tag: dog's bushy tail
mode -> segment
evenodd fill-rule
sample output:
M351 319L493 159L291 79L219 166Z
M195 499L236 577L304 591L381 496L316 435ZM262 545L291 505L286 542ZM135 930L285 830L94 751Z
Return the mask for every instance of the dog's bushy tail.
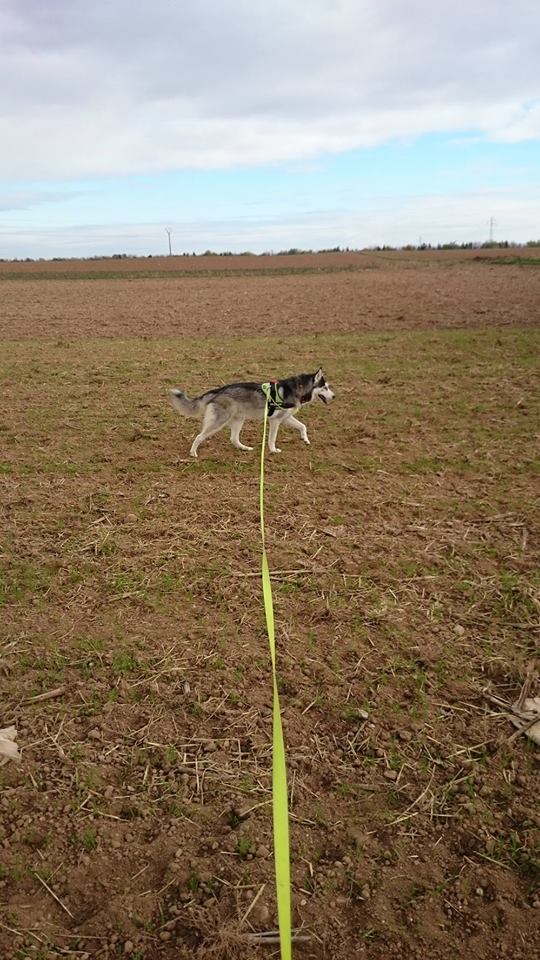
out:
M201 397L193 399L189 397L180 390L175 388L170 390L170 396L172 404L183 416L190 417L197 417L201 415L206 405L205 398Z

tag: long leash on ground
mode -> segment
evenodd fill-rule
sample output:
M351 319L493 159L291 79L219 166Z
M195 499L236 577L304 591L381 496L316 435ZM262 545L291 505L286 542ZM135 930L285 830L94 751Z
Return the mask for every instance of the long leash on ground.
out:
M291 960L292 954L290 860L288 796L285 752L276 667L276 650L272 591L265 540L264 499L264 469L269 405L281 406L280 398L276 383L266 383L261 386L266 398L264 414L260 466L260 517L262 552L262 586L267 630L272 668L273 694L272 795L276 893L280 942L281 960Z

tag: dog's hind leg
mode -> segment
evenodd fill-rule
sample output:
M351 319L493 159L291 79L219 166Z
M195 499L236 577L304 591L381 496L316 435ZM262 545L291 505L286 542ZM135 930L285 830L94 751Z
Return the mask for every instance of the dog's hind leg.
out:
M212 403L207 406L203 419L202 428L199 434L195 438L191 447L190 454L192 457L197 458L197 451L200 444L223 428L229 420L229 413L225 410Z
M291 415L283 421L285 425L292 427L300 432L301 438L305 443L309 445L310 443L307 432L307 429L304 423L297 419L292 415Z
M253 447L247 446L240 441L240 433L244 423L244 420L236 419L230 423L230 431L231 441L234 446L240 450L249 451L253 450Z

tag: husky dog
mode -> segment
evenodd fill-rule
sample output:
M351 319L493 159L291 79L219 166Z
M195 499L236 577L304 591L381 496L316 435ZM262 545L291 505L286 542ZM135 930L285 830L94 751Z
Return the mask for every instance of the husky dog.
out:
M240 433L246 419L262 420L267 399L260 382L233 383L209 391L192 400L179 389L170 390L172 405L185 417L202 417L202 429L194 440L190 452L191 456L197 458L197 450L202 442L226 426L230 428L231 443L240 450L253 450L240 441ZM271 453L281 453L276 446L276 436L282 423L298 430L304 443L309 444L306 426L294 416L303 404L310 403L316 396L325 403L334 399L334 393L325 379L323 372L320 368L313 374L303 374L271 382L268 402L269 432L268 445Z

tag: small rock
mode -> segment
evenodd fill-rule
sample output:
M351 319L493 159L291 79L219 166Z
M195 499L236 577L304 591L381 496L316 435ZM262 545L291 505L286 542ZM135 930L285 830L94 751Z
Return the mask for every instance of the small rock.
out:
M484 889L480 886L478 886L475 890L476 895L480 897L483 897L484 895Z
M267 905L259 902L255 906L252 911L253 919L259 923L257 924L265 925L268 921L270 917L270 911Z
M267 859L271 856L271 852L269 848L264 845L260 845L257 849L256 853L259 858Z
M401 741L405 742L409 742L412 740L413 736L412 732L408 730L400 730L397 735Z
M455 624L454 628L454 633L458 636L463 636L465 633L465 628L460 624Z
M398 777L398 775L397 771L390 769L388 769L384 771L384 777L389 780L392 781L396 781Z
M97 728L93 728L88 734L88 737L95 740L100 740L102 735L101 736L101 731L96 727Z
M364 884L361 889L360 894L363 900L369 900L371 897L371 892L370 888L368 884Z
M159 937L161 941L166 942L170 940L171 938L171 933L167 930L163 930L159 933Z
M211 740L210 740L204 745L203 749L205 753L208 753L215 752L217 748L215 741Z
M345 525L338 525L336 526L328 526L321 528L321 532L332 538L338 538L342 536L345 532Z
M126 941L125 941L123 949L124 949L124 953L127 955L131 954L134 950L135 949L134 944L132 941L128 940Z

